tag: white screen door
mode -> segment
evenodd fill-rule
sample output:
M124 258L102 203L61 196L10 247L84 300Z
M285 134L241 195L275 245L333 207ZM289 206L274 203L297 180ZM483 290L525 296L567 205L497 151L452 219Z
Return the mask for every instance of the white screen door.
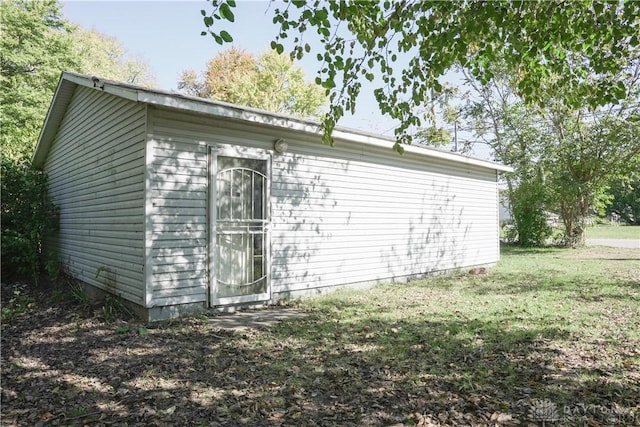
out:
M270 287L268 270L269 252L268 230L269 222L269 168L268 159L263 156L240 157L228 155L223 151L214 156L214 199L212 204L216 214L212 216L213 241L214 249L211 254L215 257L212 268L212 284L211 295L212 305L220 305L268 300L270 296Z

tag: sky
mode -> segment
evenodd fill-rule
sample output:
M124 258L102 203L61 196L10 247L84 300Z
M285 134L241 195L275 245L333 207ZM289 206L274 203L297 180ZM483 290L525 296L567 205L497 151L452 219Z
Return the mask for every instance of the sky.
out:
M202 36L201 32L205 30L201 9L211 12L211 4L205 0L96 0L90 1L62 0L63 14L66 19L88 30L93 30L118 39L129 54L144 60L152 70L158 89L176 91L181 72L188 69L202 72L211 58L232 45L219 46L210 35ZM272 22L273 8L278 7L267 0L237 0L237 6L234 10L235 22L217 26L218 30L226 29L234 38L233 45L256 55L270 48L270 43L277 33L277 27ZM373 91L381 81L369 82L361 78L362 87L354 115L347 111L337 125L392 137L398 122L380 113ZM314 55L308 55L296 64L302 67L308 80L314 81L319 64ZM471 156L490 160L491 155L487 147L481 144L474 146ZM469 133L459 132L461 140L472 138ZM453 77L452 84L460 81Z
M63 13L66 19L87 29L96 31L118 39L130 54L140 57L149 65L155 76L157 88L165 90L176 90L180 73L189 68L201 73L205 68L206 62L230 45L220 46L209 36L202 36L201 32L205 30L201 10L211 11L211 4L205 1L112 1L62 1ZM228 30L234 38L233 45L257 55L269 48L271 41L277 33L277 27L271 22L273 5L266 1L239 0L234 10L235 22L219 28ZM392 136L395 122L379 113L375 99L363 82L363 90L358 102L356 114L345 116L338 125ZM311 81L315 78L318 64L315 57L305 58L298 64L304 69L307 79Z

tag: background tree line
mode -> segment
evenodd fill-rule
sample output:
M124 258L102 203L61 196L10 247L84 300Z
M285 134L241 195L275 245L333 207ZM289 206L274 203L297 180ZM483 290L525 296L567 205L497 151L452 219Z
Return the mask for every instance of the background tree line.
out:
M54 0L27 1L23 0L5 0L0 3L0 102L1 219L2 270L3 280L17 275L30 277L36 281L44 266L52 273L58 268L54 253L45 256L44 239L57 231L56 211L47 194L47 179L43 173L31 168L30 163L40 130L62 71L99 75L107 78L144 85L153 85L153 77L147 64L141 59L131 56L117 39L72 25L62 17L60 4Z
M610 219L625 224L640 225L640 146L639 85L640 67L636 60L623 77L633 81L628 86L629 92L621 102L594 109L583 106L569 108L550 97L542 106L527 103L518 93L509 77L496 66L496 77L490 82L483 84L463 70L464 84L456 88L449 88L447 95L435 101L437 118L431 126L415 130L414 138L419 144L452 147L456 152L469 153L487 146L496 161L512 166L515 172L501 174L505 188L501 192L503 204L510 210L512 222L508 228L507 239L525 246L543 246L550 243L572 246L583 245L587 223ZM459 139L450 130L455 126L458 135L464 135Z
M585 104L566 105L560 98L562 94L552 89L555 77L552 73L539 83L549 88L540 104L527 103L519 91L514 79L498 61L493 66L493 79L489 82L482 82L463 69L464 85L447 96L440 108L443 123L455 124L470 131L470 138L460 146L463 152L482 144L489 146L496 160L512 166L515 172L504 175L507 198L514 222L515 238L521 244L527 246L542 246L554 233L549 216L557 215L562 233L555 242L571 246L584 244L585 228L589 219L612 216L627 224L640 224L638 190L638 171L640 167L640 57L636 49L624 68L615 77L624 91L623 96L614 102L595 108ZM431 127L430 135L442 134L443 127Z

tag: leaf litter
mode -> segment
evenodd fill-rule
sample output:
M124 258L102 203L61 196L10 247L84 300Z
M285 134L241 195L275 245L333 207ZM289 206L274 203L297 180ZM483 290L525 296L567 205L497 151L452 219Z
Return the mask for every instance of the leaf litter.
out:
M478 318L461 303L444 314L428 310L435 286L414 288L401 300L422 301L413 309L402 308L402 318L389 317L391 288L380 288L375 296L349 295L302 306L310 314L304 318L284 321L273 327L232 331L220 329L205 316L175 321L149 324L128 318L105 321L95 313L84 313L71 303L57 303L35 296L37 309L26 315L2 320L2 426L178 426L442 426L637 425L640 418L640 339L629 331L640 324L637 304L608 310L603 336L585 336L563 326L563 317L542 328L539 323L527 325L534 315L521 309L500 310L497 318ZM470 279L486 286L487 276ZM634 296L638 288L631 286L628 295ZM603 304L589 300L583 304Z

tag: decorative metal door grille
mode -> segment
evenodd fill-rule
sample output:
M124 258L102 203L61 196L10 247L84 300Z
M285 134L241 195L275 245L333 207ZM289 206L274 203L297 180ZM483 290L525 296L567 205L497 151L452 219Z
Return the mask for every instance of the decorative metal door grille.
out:
M242 297L268 293L267 272L267 246L268 217L267 194L267 165L265 160L238 158L217 156L216 192L216 278L217 298Z

